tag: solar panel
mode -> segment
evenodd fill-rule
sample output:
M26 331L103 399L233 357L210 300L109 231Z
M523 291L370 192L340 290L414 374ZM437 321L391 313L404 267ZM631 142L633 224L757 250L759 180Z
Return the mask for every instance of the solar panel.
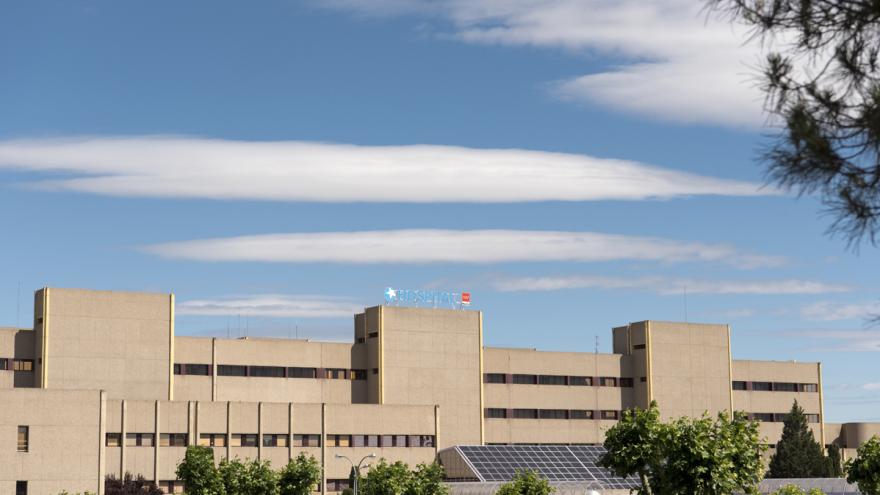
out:
M506 482L513 478L517 471L533 470L552 483L593 481L605 488L626 489L638 486L637 479L624 479L597 465L598 459L606 451L600 446L534 445L489 445L485 446L460 446L455 448L482 482Z

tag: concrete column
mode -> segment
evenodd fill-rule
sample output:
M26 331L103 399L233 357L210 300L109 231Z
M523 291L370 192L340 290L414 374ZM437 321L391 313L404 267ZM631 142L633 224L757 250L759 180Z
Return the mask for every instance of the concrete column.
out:
M160 421L160 401L156 400L155 403L155 411L154 418L155 422L154 427L154 481L158 486L159 480L159 461L160 453L159 455Z
M211 384L212 388L212 401L217 401L217 359L216 338L212 338L212 380Z
M231 406L231 402L227 402L227 408L226 413L227 417L226 428L226 458L231 459Z
M434 439L435 459L439 452L440 438L440 416L439 418L440 410L440 406L435 404L434 411ZM481 410L481 417L483 416L483 412ZM481 443L483 440L481 437Z
M187 441L187 446L197 445L196 418L196 414L195 403L191 401L188 402Z
M293 403L289 403L288 417L288 458L289 460L293 458L293 437L294 433L293 422Z
M105 465L104 467L106 451L106 427L107 415L106 404L107 396L105 391L101 390L99 394L99 426L98 430L99 434L98 467L98 480L97 495L103 495L104 491Z
M326 403L322 403L321 410L321 435L320 439L321 451L321 493L326 494L327 483L326 466L326 413Z
M258 421L257 436L258 460L262 460L263 456L263 403L259 401L258 406Z
M121 424L120 457L119 475L121 479L124 476L126 460L126 451L127 419L127 400L121 400Z

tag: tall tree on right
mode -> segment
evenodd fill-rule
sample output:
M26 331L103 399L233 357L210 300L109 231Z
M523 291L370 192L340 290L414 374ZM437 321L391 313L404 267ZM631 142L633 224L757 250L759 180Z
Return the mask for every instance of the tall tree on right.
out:
M795 400L789 414L785 417L782 437L777 445L776 452L772 455L769 467L768 478L817 478L826 477L828 472L828 463L824 455L822 446L815 439L803 410Z

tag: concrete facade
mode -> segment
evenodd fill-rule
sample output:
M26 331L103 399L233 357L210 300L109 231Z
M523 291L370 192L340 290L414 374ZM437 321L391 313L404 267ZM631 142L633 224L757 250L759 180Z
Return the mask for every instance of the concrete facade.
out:
M0 493L13 493L26 481L28 495L91 490L100 494L104 475L141 474L172 493L183 490L174 473L187 445L212 446L217 460L228 457L268 459L277 469L302 451L314 455L324 467L321 491L336 492L343 488L351 467L335 453L358 459L368 453L413 464L432 461L441 448L470 444L598 444L624 410L657 401L665 417L692 416L732 409L746 411L759 421L768 445L778 442L784 417L795 399L803 406L818 440L842 446L846 455L880 429L876 423L824 424L820 363L732 360L729 326L649 321L613 328L613 354L558 352L483 347L482 313L473 311L376 306L354 316L353 343L329 343L287 339L228 339L175 336L174 295L45 288L35 292L34 329L0 328L0 457Z

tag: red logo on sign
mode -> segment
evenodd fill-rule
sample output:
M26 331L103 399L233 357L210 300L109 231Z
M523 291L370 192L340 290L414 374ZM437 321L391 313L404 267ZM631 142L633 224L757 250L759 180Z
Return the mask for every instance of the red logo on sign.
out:
M464 304L470 304L470 293L466 292L462 292L464 293L461 293L461 303Z

